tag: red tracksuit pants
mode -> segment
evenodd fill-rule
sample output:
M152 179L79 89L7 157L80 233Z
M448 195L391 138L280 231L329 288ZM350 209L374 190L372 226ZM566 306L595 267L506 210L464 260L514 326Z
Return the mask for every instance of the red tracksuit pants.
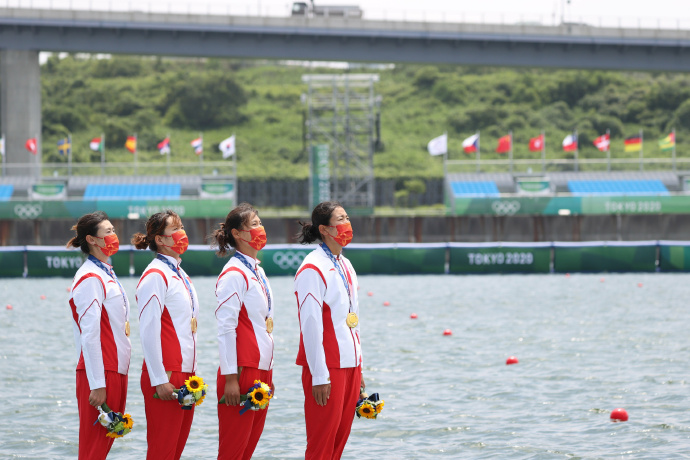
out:
M307 365L302 368L302 380L305 400L304 404L306 425L307 445L305 456L305 460L316 459L322 460L329 459L340 459L350 433L355 411L356 404L360 394L361 374L361 367L353 368L341 368L335 369L329 368L331 388L330 396L325 406L318 406L312 393L312 376Z
M188 410L182 409L177 400L165 401L153 398L156 388L151 383L147 370L142 370L141 381L141 387L144 397L147 428L147 460L179 460L184 449L191 427L195 409ZM195 373L187 373L172 371L169 380L175 388L179 388Z
M218 408L219 432L219 445L218 456L219 460L251 459L264 427L268 409L256 411L249 410L240 415L241 406L229 406L219 403ZM272 387L272 371L260 370L255 368L243 367L239 375L240 394L246 394L254 384L254 380L259 380ZM226 379L218 368L217 379L217 389L218 401L223 396Z
M99 415L98 410L89 404L90 388L85 370L76 370L76 394L79 416L79 459L96 460L106 459L115 439L106 436L107 430L99 424L93 425ZM106 387L106 403L112 411L125 413L125 409L128 383L128 376L114 371L105 371Z

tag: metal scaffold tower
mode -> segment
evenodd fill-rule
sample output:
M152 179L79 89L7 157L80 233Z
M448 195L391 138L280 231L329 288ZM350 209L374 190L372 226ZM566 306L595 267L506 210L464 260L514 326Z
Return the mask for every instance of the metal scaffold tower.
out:
M308 92L302 96L307 107L305 124L306 138L310 160L311 181L310 186L310 200L312 207L320 201L336 200L348 207L374 209L374 189L373 156L375 144L377 117L381 98L374 93L374 84L379 81L379 74L323 74L321 75L304 75L301 80L308 85Z

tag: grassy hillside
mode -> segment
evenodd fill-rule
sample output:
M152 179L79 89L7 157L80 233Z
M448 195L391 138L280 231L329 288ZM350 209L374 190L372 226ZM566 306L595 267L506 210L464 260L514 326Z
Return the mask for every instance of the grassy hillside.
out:
M126 136L136 132L139 139L140 161L164 161L155 147L167 134L171 134L172 161L197 161L189 142L203 132L206 160L222 160L216 145L234 132L237 136L238 176L245 178L303 178L308 176L307 155L303 148L303 105L299 97L306 89L300 78L305 73L339 73L343 71L318 70L253 61L164 59L160 58L116 57L107 60L68 58L51 57L42 68L43 102L43 152L45 161L67 161L53 148L58 139L72 132L74 161L99 161L99 153L89 151L88 140L105 132L107 161L132 162L132 155L123 148ZM592 144L592 140L610 128L613 158L638 157L638 153L623 153L623 138L644 129L646 156L661 156L656 142L675 126L677 132L679 156L686 156L690 126L690 77L682 74L631 73L405 65L381 71L377 91L382 97L381 118L381 148L374 155L376 177L441 177L442 159L428 157L425 144L432 138L448 130L451 158L466 158L461 152L461 140L481 129L482 159L501 158L495 151L497 138L514 131L514 158L539 158L527 149L529 139L546 130L548 158L568 158L559 145L566 134L577 128L580 138L580 158L605 158Z

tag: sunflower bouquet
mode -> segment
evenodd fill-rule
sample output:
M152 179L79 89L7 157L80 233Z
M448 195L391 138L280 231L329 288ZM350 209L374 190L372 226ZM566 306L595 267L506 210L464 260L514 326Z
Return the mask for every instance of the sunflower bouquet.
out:
M205 398L208 387L204 382L202 378L197 376L192 376L178 389L172 391L176 396L180 404L182 409L189 410L193 407L201 404ZM154 393L154 398L159 399L158 394Z
M241 415L248 410L256 411L266 409L273 394L272 389L265 383L259 380L255 380L253 385L246 394L239 396L242 402L241 406L243 406L239 413ZM219 405L225 403L225 396L222 396L219 401Z
M358 418L364 417L370 419L376 419L378 414L382 411L385 401L379 398L378 392L367 397L366 393L362 393L360 398L357 402L356 409L356 414Z
M94 425L99 422L107 430L106 437L117 438L122 437L130 432L133 426L133 420L130 414L124 414L112 411L105 402L102 405L97 407L99 415Z

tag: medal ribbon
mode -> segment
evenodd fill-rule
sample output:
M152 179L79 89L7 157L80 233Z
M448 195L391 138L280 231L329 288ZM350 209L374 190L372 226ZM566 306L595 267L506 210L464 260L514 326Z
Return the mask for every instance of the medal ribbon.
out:
M115 281L116 281L121 291L122 296L125 309L125 319L128 323L129 310L128 305L128 301L124 289L118 279L113 270L111 266L105 264L92 255L89 255L87 258L107 274Z
M272 301L268 287L268 282L258 271L254 269L244 255L237 251L236 250L234 256L241 262L254 274L262 288L267 299L268 305L268 314L267 319L270 315L272 306Z
M348 294L348 298L350 306L349 311L352 312L352 296L350 290L349 283L346 278L343 272L341 267L336 258L325 243L321 243L320 245L329 258L333 263L339 274L345 286L346 290Z
M179 277L183 280L184 283L191 300L192 314L192 318L194 318L194 312L195 312L193 291L192 290L188 280L187 280L186 276L183 276L179 269L166 258L162 254L157 254L157 259L163 262L175 272L177 273Z

